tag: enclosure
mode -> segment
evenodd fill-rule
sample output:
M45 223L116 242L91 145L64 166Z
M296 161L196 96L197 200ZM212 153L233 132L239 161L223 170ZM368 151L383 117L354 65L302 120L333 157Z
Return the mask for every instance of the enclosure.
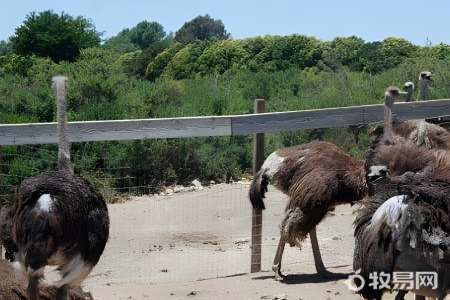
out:
M172 283L204 281L208 279L221 278L250 273L252 261L252 249L259 245L252 244L252 209L248 198L249 178L234 178L227 183L203 182L203 186L173 186L159 194L150 194L138 189L129 189L125 195L114 191L103 191L112 195L109 206L111 222L110 238L101 260L84 284L99 299L110 299L107 290L119 287L124 294L113 296L118 299L164 298L175 299L188 296L184 291L167 284ZM174 139L201 136L228 136L273 133L281 131L366 124L378 122L382 117L383 105L233 116L86 122L69 122L69 141L79 143L124 140L158 139L167 138ZM325 265L331 269L346 272L351 272L354 241L352 227L354 207L342 207L333 212L318 229L318 236ZM329 296L333 299L359 299L343 285L325 281L316 277L308 239L300 252L298 248L288 248L283 259L283 268L293 283L309 283L313 286L310 292L303 295L306 300L318 295ZM53 144L57 142L56 123L40 124L0 124L0 145L17 147L17 151L7 154L33 157L36 153L33 148L35 144ZM262 213L261 258L261 271L270 271L278 242L279 227L287 197L269 186L267 197L267 209ZM450 114L450 99L422 102L399 103L395 109L395 115L398 120L438 117ZM244 283L248 279L260 279L262 285L272 285L272 272L261 273L256 277L243 277L242 295L253 295L258 300L265 296L275 300L277 292L271 291L248 291L255 283ZM278 284L277 288L283 295L288 291L298 299L302 295L287 285ZM39 155L49 155L49 165L56 152L50 147L44 151L39 151ZM159 285L165 290L153 291L149 289L142 291L137 287ZM207 292L210 288L204 287L203 293L190 295L206 299L212 296ZM222 290L232 299L235 288L231 290ZM98 178L91 178L95 182L103 182L99 171ZM2 185L9 174L1 173ZM74 153L75 165L78 156Z

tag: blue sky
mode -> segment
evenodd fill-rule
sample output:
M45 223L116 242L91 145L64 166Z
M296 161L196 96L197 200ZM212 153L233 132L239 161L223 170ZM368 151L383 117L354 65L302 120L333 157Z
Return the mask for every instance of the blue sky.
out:
M84 0L72 1L50 0L17 0L3 6L0 12L0 40L5 40L15 32L15 28L21 26L27 15L33 11L39 12L50 9L57 13L64 11L73 17L82 16L93 21L98 31L105 31L104 37L114 36L124 28L131 28L141 21L155 21L163 25L166 32L176 32L183 24L199 15L209 14L213 18L222 20L228 32L236 39L258 36L275 35L305 34L326 41L332 40L336 37L346 37L354 35L363 39L367 42L380 41L391 36L405 39L419 46L425 46L428 40L434 45L440 43L450 44L449 18L450 0L419 1L415 0L404 1L386 0L318 0L314 1L294 0L224 0L220 1L210 0L107 0Z

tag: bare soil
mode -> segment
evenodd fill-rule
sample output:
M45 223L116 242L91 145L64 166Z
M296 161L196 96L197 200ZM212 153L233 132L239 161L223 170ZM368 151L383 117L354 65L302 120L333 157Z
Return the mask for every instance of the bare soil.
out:
M301 249L287 245L283 259L282 271L288 277L284 283L275 281L271 268L278 241L279 228L286 200L285 196L269 186L263 220L262 271L250 274L251 208L247 195L248 183L236 183L232 185L216 185L197 192L187 192L164 196L138 197L120 204L109 205L111 223L110 236L104 255L90 276L85 280L83 288L90 291L97 300L124 299L294 299L362 299L350 291L344 283L344 279L325 279L316 274L309 241L305 241ZM347 205L339 207L320 224L317 233L325 266L332 272L351 273L354 241L352 225L355 207ZM387 294L385 299L394 299L394 295ZM412 299L412 295L408 295L407 299Z

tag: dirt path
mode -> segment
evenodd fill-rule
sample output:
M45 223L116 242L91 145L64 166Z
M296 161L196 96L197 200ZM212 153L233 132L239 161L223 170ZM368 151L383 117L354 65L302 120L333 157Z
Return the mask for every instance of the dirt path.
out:
M219 185L196 192L190 192L160 197L140 197L122 204L110 205L111 230L110 239L101 260L84 284L84 288L91 291L96 300L119 299L288 299L361 299L349 291L343 280L326 280L319 276L315 272L309 240L305 241L302 249L287 247L284 254L282 270L288 277L287 284L274 281L271 267L278 241L278 231L286 199L282 194L271 188L267 196L266 209L263 216L262 272L250 274L251 207L247 198L248 184ZM352 269L352 258L354 245L352 223L354 218L353 209L349 206L339 206L318 228L318 237L324 262L329 270L342 273L350 273ZM388 295L385 299L394 299Z

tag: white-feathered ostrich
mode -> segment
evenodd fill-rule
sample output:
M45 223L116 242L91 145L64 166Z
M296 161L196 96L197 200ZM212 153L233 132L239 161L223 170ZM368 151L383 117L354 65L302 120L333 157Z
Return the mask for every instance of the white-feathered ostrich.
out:
M367 187L365 179L365 172L363 164L332 143L320 141L314 141L302 145L279 149L268 156L261 168L254 177L249 190L249 197L254 208L266 209L263 201L269 182L278 189L289 197L281 227L279 245L274 259L273 268L277 280L281 280L285 277L281 274L281 263L285 244L300 246L305 238L310 235L316 271L324 277L331 277L336 275L326 270L321 257L316 234L316 227L323 219L329 210L333 210L336 205L349 204L362 199L367 193Z
M43 283L44 270L46 265L57 266L61 274L61 279L46 286L49 290L54 290L56 300L66 300L68 296L68 290L80 284L87 276L98 262L107 242L109 233L109 217L106 203L101 195L94 186L78 175L74 174L70 160L67 136L67 124L65 113L66 77L59 76L52 78L58 101L58 119L59 149L58 160L59 170L46 172L21 182L12 195L14 214L12 225L12 233L15 245L17 249L16 257L28 279L27 294L29 300L40 299L39 291L44 288Z

